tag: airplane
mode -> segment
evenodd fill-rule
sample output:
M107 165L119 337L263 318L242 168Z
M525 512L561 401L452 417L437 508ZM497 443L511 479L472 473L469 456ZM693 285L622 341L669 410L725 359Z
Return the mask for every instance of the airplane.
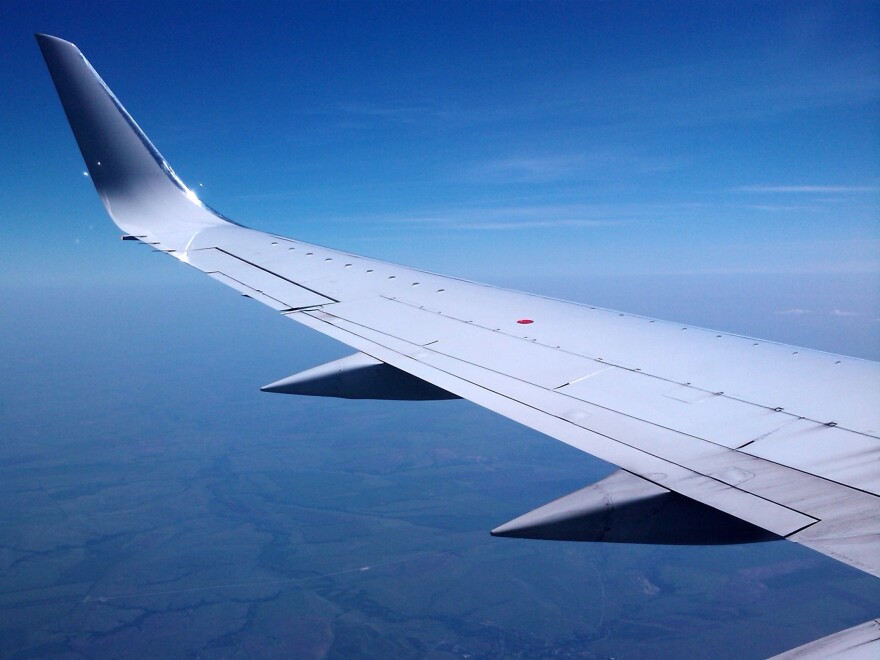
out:
M620 467L607 478L539 507L490 531L495 536L553 540L672 544L727 544L789 539L877 577L880 570L880 363L797 347L522 293L418 270L251 229L215 212L184 184L74 44L48 34L35 35L93 183L110 217L129 239L148 244L291 319L352 347L356 353L263 386L266 392L361 399L416 400L463 398ZM880 657L880 620L876 619L790 651L780 657L845 654Z

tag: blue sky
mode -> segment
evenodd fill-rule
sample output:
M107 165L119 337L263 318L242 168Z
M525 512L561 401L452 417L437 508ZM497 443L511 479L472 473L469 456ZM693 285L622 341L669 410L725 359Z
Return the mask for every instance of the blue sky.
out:
M446 273L545 290L604 277L640 276L790 275L808 277L858 275L863 296L851 312L870 317L880 295L880 3L805 3L127 3L7 3L0 31L3 47L2 150L8 162L0 186L3 254L0 276L5 285L37 282L90 285L108 280L177 282L181 270L123 248L94 195L32 36L36 30L56 34L77 43L183 179L214 207L244 224ZM833 299L806 306L781 303L776 311L834 312Z

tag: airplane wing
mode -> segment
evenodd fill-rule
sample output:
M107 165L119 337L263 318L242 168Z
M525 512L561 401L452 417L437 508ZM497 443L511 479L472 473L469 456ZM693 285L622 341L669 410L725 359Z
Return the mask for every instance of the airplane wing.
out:
M661 543L723 543L788 538L878 577L880 571L880 364L496 288L376 260L250 229L214 213L187 188L73 44L51 36L36 36L96 189L114 222L131 238L140 240L296 321L345 343L357 351L354 355L265 386L267 391L356 398L421 399L462 397L622 468L604 480L541 507L492 531L499 536Z

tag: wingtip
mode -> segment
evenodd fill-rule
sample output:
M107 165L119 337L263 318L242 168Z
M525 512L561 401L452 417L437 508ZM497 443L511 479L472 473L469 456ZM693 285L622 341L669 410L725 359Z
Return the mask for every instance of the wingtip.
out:
M51 46L72 48L78 51L79 50L77 46L71 42L60 38L56 36L43 33L35 33L35 38L41 50L45 52L51 48Z
M55 41L56 42L70 43L56 36L45 33L41 33L37 32L34 35L39 44L46 43Z

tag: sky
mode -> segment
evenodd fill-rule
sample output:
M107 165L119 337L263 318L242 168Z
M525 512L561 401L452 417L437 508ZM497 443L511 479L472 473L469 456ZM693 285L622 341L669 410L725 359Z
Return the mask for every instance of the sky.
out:
M547 2L374 3L362 2L5 2L0 3L0 151L6 161L0 181L0 303L8 313L0 337L5 363L0 411L13 467L39 443L54 448L66 432L45 419L67 420L111 443L121 471L137 469L140 454L126 455L119 437L147 444L155 422L122 414L132 405L186 421L233 435L237 417L225 412L220 431L208 405L253 405L235 442L252 442L244 426L256 425L268 435L291 430L258 424L254 410L272 416L295 410L300 419L346 418L353 409L255 394L256 387L345 352L328 340L308 340L263 309L256 310L188 268L120 240L91 186L32 33L45 32L75 42L176 171L210 205L241 224L420 268L632 312L873 359L880 359L880 2ZM799 643L874 615L855 606L831 622L819 607L814 619L791 622ZM419 429L436 423L433 413L394 410L357 406L357 415ZM532 506L564 493L544 483L523 490ZM214 466L229 457L211 444L193 459ZM476 413L448 413L447 423L461 434ZM468 466L481 472L486 454L505 452L501 438ZM494 500L491 509L477 527L504 521ZM475 419L483 427L515 432L486 415ZM580 462L562 477L574 490L577 470L593 471ZM747 635L759 612L728 635ZM200 404L180 391L212 392ZM45 397L47 383L59 385L64 395ZM794 562L804 559L796 550L775 550ZM76 451L96 451L85 434ZM452 483L464 489L483 472ZM516 435L526 446L548 442ZM119 374L130 365L132 383Z
M104 247L111 237L82 169L31 34L39 29L76 42L178 173L212 205L238 222L446 272L504 278L530 270L558 279L622 274L877 273L880 269L880 51L880 10L876 3L441 3L74 3L4 3L2 76L8 99L1 109L3 150L10 164L0 187L7 254L2 272L65 282L76 250L101 263L101 274L125 275L126 259ZM41 237L40 256L50 249L55 268L34 267L36 238Z

